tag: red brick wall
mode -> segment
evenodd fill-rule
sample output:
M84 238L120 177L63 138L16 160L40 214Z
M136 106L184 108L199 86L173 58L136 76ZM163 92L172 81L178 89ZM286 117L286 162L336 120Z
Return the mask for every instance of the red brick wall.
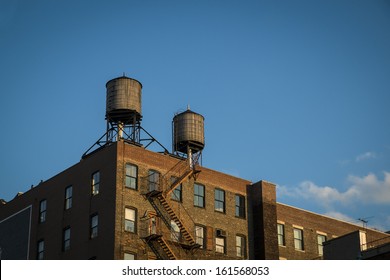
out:
M334 238L334 237L343 235L359 229L362 230L362 227L349 223L344 222L328 217L279 203L277 205L277 219L285 224L285 234L286 246L279 246L279 251L280 257L290 259L316 259L320 258L318 253L317 236L318 232L327 235L327 240ZM304 251L299 251L294 248L293 226L303 227L304 237ZM367 242L368 242L382 238L387 234L373 230L367 230Z
M246 219L235 217L235 194L246 195L246 188L248 181L205 168L199 167L201 171L196 178L196 182L205 185L205 208L194 207L193 202L193 185L195 181L193 177L186 179L182 185L182 204L168 199L178 215L188 225L190 225L192 235L194 230L193 225L195 223L206 227L209 248L202 250L198 250L196 254L181 254L179 258L188 259L217 259L236 258L236 243L235 236L238 234L244 235L248 240L248 228ZM137 208L138 214L138 223L140 223L140 217L147 211L154 211L149 202L142 197L140 189L137 191L125 188L124 184L125 164L130 163L138 166L139 177L147 176L148 169L153 169L158 171L163 175L180 160L171 156L149 151L137 146L121 143L118 146L117 190L116 199L117 200L115 233L116 245L115 258L119 259L123 257L123 252L127 251L136 253L138 258L143 259L147 258L152 255L149 248L143 244L138 235L130 233L124 232L124 215L123 211L126 206ZM215 229L220 229L225 230L227 234L226 239L226 255L216 254L214 241ZM226 213L219 213L214 210L214 188L220 188L225 190L225 197ZM161 228L169 239L169 232L167 228L164 224L160 223Z
M0 220L5 218L29 205L32 205L32 215L30 249L30 259L36 258L38 240L44 239L45 245L44 259L87 259L94 257L101 259L113 259L113 234L115 202L114 198L115 188L115 169L116 153L115 144L91 155L69 168L29 190L20 196L0 207ZM91 174L98 170L101 172L100 193L94 197L91 196ZM94 213L98 213L99 219L98 237L92 241L89 237L90 225L90 215ZM71 243L69 251L62 252L62 240L63 228L71 226ZM64 211L65 188L71 185L73 186L73 198L72 208ZM42 199L47 199L47 214L45 223L38 224L39 204Z

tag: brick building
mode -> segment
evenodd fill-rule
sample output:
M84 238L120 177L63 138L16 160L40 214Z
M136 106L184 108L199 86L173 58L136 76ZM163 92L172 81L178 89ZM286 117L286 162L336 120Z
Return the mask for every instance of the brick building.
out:
M181 156L164 151L160 153L148 150L137 139L136 132L129 138L124 136L124 128L127 124L132 132L139 131L140 126L133 125L141 120L138 115L128 122L123 122L123 111L108 114L111 129L107 131L106 140L97 142L99 148L85 154L80 162L7 202L3 200L0 206L0 252L2 259L322 259L324 242L360 229L361 227L276 202L276 185L265 181L255 183L200 166L191 153ZM367 241L384 240L390 235L375 230L365 229ZM183 154L187 152L188 141L175 142L175 149ZM190 142L190 146L199 156L203 141ZM135 80L123 77L117 78L133 84ZM188 110L192 119L196 114ZM134 84L140 89L141 84Z

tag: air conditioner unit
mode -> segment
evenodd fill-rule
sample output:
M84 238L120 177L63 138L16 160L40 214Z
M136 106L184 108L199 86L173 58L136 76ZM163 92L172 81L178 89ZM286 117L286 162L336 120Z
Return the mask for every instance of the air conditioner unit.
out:
M219 237L226 237L226 231L219 229L217 229L216 232L216 236Z

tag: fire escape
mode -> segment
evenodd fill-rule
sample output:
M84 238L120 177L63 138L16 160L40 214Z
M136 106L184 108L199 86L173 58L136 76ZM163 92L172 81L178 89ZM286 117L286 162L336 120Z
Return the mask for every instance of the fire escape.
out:
M142 179L143 196L151 205L155 211L155 216L146 217L142 237L143 241L147 244L154 253L158 259L166 259L173 260L178 258L178 254L185 253L192 253L201 246L196 243L193 233L195 228L193 220L180 203L174 205L170 202L171 198L172 192L191 176L196 176L200 171L195 169L196 161L191 158L181 160L165 174L161 177L149 176ZM170 239L166 233L164 237L163 231L158 229L157 225L159 221L167 227L170 233Z

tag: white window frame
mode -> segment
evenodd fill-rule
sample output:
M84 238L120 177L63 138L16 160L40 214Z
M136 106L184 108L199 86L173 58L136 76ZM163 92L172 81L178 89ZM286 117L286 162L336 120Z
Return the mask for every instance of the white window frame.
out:
M124 256L123 259L126 260L136 260L136 254L134 253L128 252L124 252Z
M171 240L176 242L180 242L181 240L181 232L179 227L175 221L173 220L171 220Z
M318 250L318 254L321 256L323 256L323 243L327 241L327 235L323 233L317 232L317 240ZM323 240L321 240L320 241L320 236L321 238L322 239L323 237Z
M226 250L226 238L224 237L217 237L219 236L215 237L215 251L218 253L225 254Z
M195 238L196 244L199 244L201 249L205 248L205 240L206 242L205 235L205 231L207 229L203 226L199 225L195 225Z
M246 256L246 237L242 235L236 235L236 256L240 258L245 258Z
M293 230L294 244L294 248L299 251L303 251L305 250L304 241L304 232L303 228L294 227Z
M125 207L125 219L124 223L125 231L128 232L136 233L137 227L136 229L137 214L137 210L133 208L129 207Z
M278 242L278 245L281 246L286 246L285 235L285 224L283 223L278 222L277 225ZM280 227L282 230L282 232L280 232Z

